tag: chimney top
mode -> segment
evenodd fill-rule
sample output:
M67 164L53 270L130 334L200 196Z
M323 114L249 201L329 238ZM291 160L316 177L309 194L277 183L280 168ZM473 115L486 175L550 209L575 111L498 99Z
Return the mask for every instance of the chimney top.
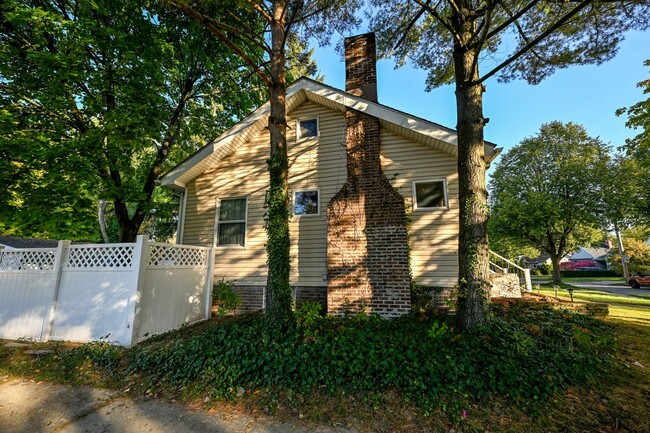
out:
M375 37L375 33L368 33L347 38L344 40L345 54L346 84L345 90L349 93L374 102L378 102L377 95L376 47Z

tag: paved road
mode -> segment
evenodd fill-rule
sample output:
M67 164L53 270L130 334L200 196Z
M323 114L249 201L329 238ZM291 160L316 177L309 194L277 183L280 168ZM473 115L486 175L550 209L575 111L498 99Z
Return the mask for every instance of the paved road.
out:
M650 287L642 287L639 289L635 289L621 283L609 281L601 281L599 282L570 282L571 285L587 289L592 289L617 294L631 296L639 296L650 297Z
M333 430L323 429L309 430L304 427L287 424L272 424L267 420L245 415L220 413L212 414L192 411L183 406L151 398L132 398L124 396L120 391L113 391L83 387L70 387L45 383L36 383L29 380L0 378L0 433L128 433L132 432L153 433L304 433L312 432L331 433L350 433L349 430L339 429Z

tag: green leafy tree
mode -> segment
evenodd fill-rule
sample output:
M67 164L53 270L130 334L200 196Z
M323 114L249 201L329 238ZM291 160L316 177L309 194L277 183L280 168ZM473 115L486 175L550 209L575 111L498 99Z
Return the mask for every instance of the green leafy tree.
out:
M286 116L287 54L300 34L303 40L311 36L317 36L326 42L334 30L345 30L358 23L352 12L358 7L360 1L332 0L321 0L307 1L299 0L233 1L229 2L215 1L189 2L182 0L172 0L170 4L193 18L207 29L250 67L266 85L270 101L268 128L270 135L270 155L267 161L270 182L265 201L265 227L267 235L268 268L266 306L267 316L272 329L284 329L293 322L291 288L289 283L290 267L289 251L290 247L289 229L290 201L288 186L288 165L286 135L287 125ZM256 57L249 55L251 51L259 53Z
M624 174L626 178L633 180L636 191L628 197L633 197L629 211L638 223L650 224L650 97L629 107L618 109L616 115L626 114L628 118L626 125L630 128L641 131L634 137L626 140L626 144L622 148L630 160L627 165L634 167ZM650 79L638 82L638 87L642 89L644 94L650 95ZM650 67L650 60L646 60L645 65Z
M600 140L589 137L582 126L571 123L552 122L543 125L537 135L525 139L506 153L497 165L490 185L492 221L495 230L501 237L514 239L522 244L534 247L549 254L553 267L553 281L561 282L559 262L567 253L582 245L589 245L602 238L601 221L603 174L607 169L608 149Z
M163 207L153 202L156 179L166 170L194 151L199 143L218 134L260 102L261 91L241 91L258 85L238 57L193 21L145 0L127 2L66 0L3 0L0 19L0 137L0 148L9 169L9 198L4 198L2 215L18 214L3 225L22 225L21 231L41 232L30 220L38 217L42 231L65 237L97 237L97 228L90 230L90 215L97 215L95 202L105 199L109 204L106 215L113 216L119 225L119 241L134 241L145 220ZM76 236L57 227L67 218L81 232ZM56 222L51 230L47 223L51 218ZM46 212L51 205L56 212Z
M628 257L628 269L631 274L650 271L650 246L640 240L629 238L623 239L624 254ZM611 269L619 274L623 274L621 259L621 255L617 246L608 251L607 260Z
M650 23L647 17L650 11L649 2L636 0L621 1L589 0L567 1L543 0L443 0L435 2L428 0L371 0L375 7L372 27L380 33L379 43L385 55L395 56L401 65L409 60L416 66L429 71L427 82L428 88L454 83L456 91L460 212L459 253L459 327L466 329L483 324L489 317L488 220L483 131L488 121L483 114L483 93L486 89L483 83L496 74L504 81L521 78L535 85L558 69L577 64L600 63L613 57L625 31L632 28L646 29ZM480 73L479 67L487 64L489 71Z

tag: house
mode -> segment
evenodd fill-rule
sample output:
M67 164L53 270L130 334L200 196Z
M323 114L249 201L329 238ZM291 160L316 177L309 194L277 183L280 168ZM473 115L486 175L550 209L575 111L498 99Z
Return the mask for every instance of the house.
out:
M587 261L594 261L600 267L607 270L607 254L611 248L599 247L579 247L569 258L570 262Z
M16 237L8 236L0 236L0 249L4 249L29 248L52 248L58 246L58 240L53 240L37 239Z
M293 208L290 223L291 245L291 281L296 302L319 301L326 305L330 314L363 309L389 318L403 314L410 309L410 275L419 284L451 288L458 283L458 222L459 212L456 131L377 103L375 42L374 33L345 39L346 92L303 77L287 88L289 180ZM214 278L233 280L247 308L262 308L266 278L266 260L263 204L268 184L266 161L269 153L268 102L163 176L160 184L177 190L183 197L179 218L178 243L215 246ZM485 143L486 166L497 156L500 150L490 143Z

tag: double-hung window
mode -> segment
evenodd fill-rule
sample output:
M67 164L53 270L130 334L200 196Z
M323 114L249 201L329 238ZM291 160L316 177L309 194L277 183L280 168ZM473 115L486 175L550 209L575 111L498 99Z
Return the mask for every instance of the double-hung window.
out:
M219 199L217 205L216 246L245 246L246 221L247 209L247 197L237 198Z
M445 179L440 180L422 181L413 181L413 200L414 210L424 210L445 209L449 209L447 190L447 184Z

